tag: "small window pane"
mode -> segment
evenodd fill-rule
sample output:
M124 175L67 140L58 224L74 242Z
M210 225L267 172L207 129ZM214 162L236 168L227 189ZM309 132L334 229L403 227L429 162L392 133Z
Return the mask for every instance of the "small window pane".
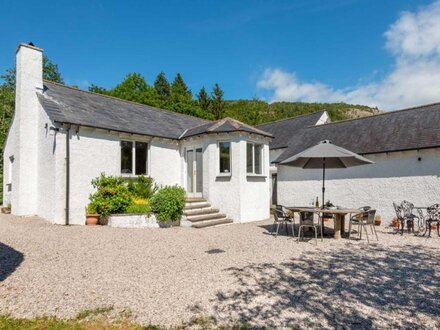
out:
M220 173L229 173L231 172L230 163L230 142L219 142L220 166Z
M124 174L132 174L132 168L133 164L132 159L133 161L132 151L133 143L130 141L121 141L121 173Z
M136 148L136 154L135 152L136 157L136 161L135 174L138 175L146 175L147 173L147 143L139 142L135 142Z
M256 144L254 145L255 153L255 174L262 174L262 145L260 144Z
M249 143L247 143L247 173L253 173L253 144Z

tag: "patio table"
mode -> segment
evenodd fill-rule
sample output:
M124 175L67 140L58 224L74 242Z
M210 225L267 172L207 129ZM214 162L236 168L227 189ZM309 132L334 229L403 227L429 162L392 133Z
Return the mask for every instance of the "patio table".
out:
M293 213L303 213L307 212L321 214L319 213L331 214L335 215L334 230L334 239L341 239L341 233L345 233L345 216L348 214L358 214L362 212L358 209L341 208L339 209L326 209L310 207L285 207Z

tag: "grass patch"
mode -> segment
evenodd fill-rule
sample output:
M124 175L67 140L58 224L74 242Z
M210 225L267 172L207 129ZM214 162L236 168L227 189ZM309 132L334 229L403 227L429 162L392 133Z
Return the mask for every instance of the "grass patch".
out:
M114 307L104 307L91 310L85 310L79 313L76 318L64 320L53 317L40 317L29 319L14 318L6 315L0 315L0 330L184 330L188 329L201 330L230 330L267 329L264 327L259 327L251 326L246 323L238 323L234 325L219 325L215 320L205 316L198 316L193 318L187 322L183 322L179 325L171 326L149 325L145 326L130 321L131 313L124 311L119 314L120 318L116 320L106 317L108 313L112 311ZM297 328L290 327L292 330Z

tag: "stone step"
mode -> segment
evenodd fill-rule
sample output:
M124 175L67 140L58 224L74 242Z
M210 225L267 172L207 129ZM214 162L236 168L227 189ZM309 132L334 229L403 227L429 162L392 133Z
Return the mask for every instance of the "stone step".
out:
M219 211L218 209L210 208L199 208L197 209L191 209L183 212L184 215L187 216L200 215L207 214L218 213Z
M188 197L184 200L188 203L199 202L206 202L206 199L201 197Z
M212 214L201 215L191 216L187 216L187 220L193 222L198 222L207 220L211 220L223 218L227 218L225 214L218 213L214 213Z
M185 206L183 211L191 210L196 209L200 209L207 208L211 207L211 204L207 202L197 202L195 203L187 203Z
M226 218L222 218L222 219L206 221L198 223L193 224L192 227L199 229L204 228L215 226L232 223L233 221L230 219Z

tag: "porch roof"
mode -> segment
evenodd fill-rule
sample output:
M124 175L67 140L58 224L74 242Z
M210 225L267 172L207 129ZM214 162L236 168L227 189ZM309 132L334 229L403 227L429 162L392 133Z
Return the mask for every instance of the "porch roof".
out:
M270 138L273 136L269 133L249 125L243 123L237 120L228 117L223 119L212 122L205 123L189 129L183 133L181 137L182 139L194 136L206 134L224 133L235 132L245 132L265 136Z

